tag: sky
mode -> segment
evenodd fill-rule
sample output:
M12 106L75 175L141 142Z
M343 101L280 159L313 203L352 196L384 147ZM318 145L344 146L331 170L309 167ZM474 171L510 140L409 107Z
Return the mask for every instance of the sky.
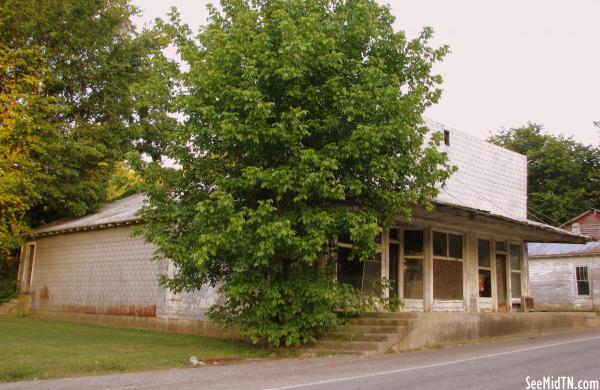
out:
M431 43L435 46L449 44L451 52L434 70L444 77L444 92L439 103L424 112L427 117L451 127L484 139L502 129L521 126L531 122L542 124L548 133L572 137L578 142L600 146L600 129L592 124L600 119L600 0L526 0L483 1L479 0L404 0L380 2L391 6L392 12L396 17L395 29L404 31L410 39L416 37L424 26L431 26L436 34ZM198 26L206 24L206 0L133 0L143 13L136 23L141 26L157 17L165 18L171 6L176 6L185 22L196 31Z

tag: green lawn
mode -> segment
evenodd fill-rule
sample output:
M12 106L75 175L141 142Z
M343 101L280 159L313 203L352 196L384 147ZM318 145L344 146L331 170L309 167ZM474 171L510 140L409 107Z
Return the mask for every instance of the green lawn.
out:
M127 329L122 329L57 321L51 321L25 317L0 316L0 382L80 376L181 367L190 367L189 358L193 355L201 359L207 359L207 364L242 359L266 357L272 352L243 342L229 341L194 336Z

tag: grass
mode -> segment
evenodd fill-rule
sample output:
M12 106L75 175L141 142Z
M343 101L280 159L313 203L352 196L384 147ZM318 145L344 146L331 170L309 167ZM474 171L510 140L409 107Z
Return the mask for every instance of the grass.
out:
M240 341L231 341L186 335L117 328L57 321L51 321L25 317L0 316L0 382L80 376L84 376L183 367L190 367L189 358L193 355L209 364L227 361L269 357L271 351Z

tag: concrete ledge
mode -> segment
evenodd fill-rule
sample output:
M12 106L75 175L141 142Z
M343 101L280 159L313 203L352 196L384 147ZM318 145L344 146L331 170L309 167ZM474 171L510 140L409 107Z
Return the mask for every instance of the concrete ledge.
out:
M397 351L422 348L430 346L478 341L498 337L513 335L523 335L554 331L600 326L600 318L594 313L569 312L499 313L439 313L419 313L410 321L407 333L392 349Z
M163 332L187 334L193 335L227 339L240 339L242 338L233 331L219 326L208 320L190 320L166 318L124 316L97 314L88 314L53 311L33 311L32 315L37 318L52 320L68 321L79 323L101 325L115 327L139 329Z

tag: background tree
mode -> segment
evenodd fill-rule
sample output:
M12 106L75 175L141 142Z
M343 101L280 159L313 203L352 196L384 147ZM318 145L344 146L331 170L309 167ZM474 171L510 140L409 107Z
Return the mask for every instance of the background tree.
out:
M591 208L600 208L600 149L589 145L584 145L575 141L571 138L558 137L543 133L542 125L530 123L526 126L504 130L493 136L489 140L498 145L526 155L528 159L528 198L529 218L539 220L554 225L558 225Z
M167 129L171 120L164 109L168 96L158 87L148 88L149 82L168 86L168 79L161 79L160 75L169 65L160 52L164 45L152 31L136 32L130 19L138 10L127 0L71 1L49 0L0 0L0 96L3 112L0 130L0 208L0 256L18 247L18 234L27 228L64 217L81 215L96 210L109 196L110 182L119 174L120 164L134 147L156 158L154 150L164 137L158 135Z
M181 74L182 87L176 97L178 109L184 114L185 123L176 129L164 153L179 165L178 170L150 163L144 173L151 201L145 211L147 239L159 245L161 254L173 260L180 271L167 285L176 290L195 288L207 283L219 286L225 302L211 309L210 317L238 327L242 334L277 345L304 343L334 323L334 256L330 256L339 236L346 236L354 244L356 261L372 257L376 249L375 236L400 215L408 219L413 205L427 204L438 192L436 185L445 181L449 174L445 155L436 151L435 142L425 145L421 112L439 100L441 77L430 72L433 63L442 59L448 48L432 49L427 43L433 32L427 28L415 40L407 40L404 34L393 30L394 19L388 8L369 0L334 0L238 1L221 1L223 12L210 7L210 23L194 38L174 13L172 23L162 26L173 39L188 69Z

